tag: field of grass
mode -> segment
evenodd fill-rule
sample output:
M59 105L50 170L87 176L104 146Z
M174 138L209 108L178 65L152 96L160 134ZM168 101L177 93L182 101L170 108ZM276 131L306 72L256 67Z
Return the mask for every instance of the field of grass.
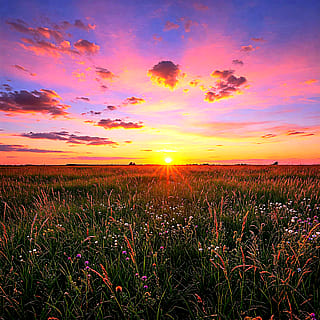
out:
M316 319L320 312L320 223L320 166L101 166L87 167L32 166L28 167L0 167L0 319L247 319Z

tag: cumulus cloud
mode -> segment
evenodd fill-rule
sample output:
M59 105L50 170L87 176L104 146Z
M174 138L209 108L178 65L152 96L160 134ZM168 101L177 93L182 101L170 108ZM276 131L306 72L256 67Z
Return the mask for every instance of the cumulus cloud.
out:
M131 105L141 104L145 102L146 101L142 98L138 98L133 96L128 98L123 102L124 105L133 104Z
M85 54L91 55L96 53L99 51L100 47L100 46L93 43L87 40L81 39L74 43L74 46L80 53Z
M31 72L22 66L18 65L14 65L12 66L18 70L23 71L27 73L31 76L36 76L36 74Z
M235 65L243 65L244 64L243 61L237 59L233 59L235 60L232 60L232 63Z
M242 76L237 78L236 76L232 75L229 77L228 77L227 81L228 85L231 85L235 87L238 87L242 85L247 82L246 78Z
M133 122L126 122L120 119L114 119L116 120L108 119L101 119L97 124L97 126L100 126L104 128L105 129L112 129L116 128L131 129L139 129L143 127L143 126L142 122L135 123Z
M179 27L179 25L174 23L170 21L168 21L165 23L164 30L164 31L168 31L172 30L180 28Z
M41 153L63 153L66 151L50 150L41 149L31 148L26 147L28 146L20 145L9 145L0 143L0 152L22 152Z
M105 68L100 67L96 67L96 73L101 79L111 81L116 78L115 74L112 73L112 72Z
M217 78L225 79L232 75L234 72L234 70L226 70L222 71L216 70L211 74L212 77Z
M107 138L98 137L94 136L82 136L68 133L67 131L62 131L58 132L44 132L36 133L32 132L21 134L20 135L20 136L29 138L34 139L42 139L55 140L64 141L68 143L75 144L98 145L114 145L112 146L118 145L118 143L110 140Z
M181 73L179 66L175 64L171 61L161 61L151 69L148 72L148 76L150 76L152 81L157 84L161 86L168 87L173 90L177 84L178 82L178 78Z
M240 77L233 76L234 70L224 70L222 71L216 70L210 75L218 80L215 85L210 90L206 92L204 100L208 102L215 102L224 99L232 97L236 93L240 93L240 87L247 82L246 78L242 76Z
M249 46L241 46L241 47L240 51L245 52L251 52L257 50L257 48L255 48L251 45L247 45Z
M60 102L61 98L55 91L46 89L40 89L40 91L35 90L30 92L26 90L6 92L0 92L0 111L5 112L8 114L31 113L36 113L49 114L54 117L59 116L65 116L68 114L65 110L71 106L64 104Z

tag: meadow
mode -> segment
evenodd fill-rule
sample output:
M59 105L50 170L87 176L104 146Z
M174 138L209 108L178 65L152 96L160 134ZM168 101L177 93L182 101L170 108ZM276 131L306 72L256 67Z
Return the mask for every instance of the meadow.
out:
M246 319L304 319L315 320L320 315L320 223L320 166L169 166L38 166L0 167L1 184L0 189L0 319Z

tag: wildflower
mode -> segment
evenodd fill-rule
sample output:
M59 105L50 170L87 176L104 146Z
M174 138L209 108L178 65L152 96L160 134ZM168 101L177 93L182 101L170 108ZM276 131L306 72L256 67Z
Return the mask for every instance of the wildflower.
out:
M147 280L147 276L143 276L142 275L141 280L146 281Z
M85 265L88 265L89 263L89 261L85 261Z
M139 277L139 273L136 273L135 276L138 277Z
M148 289L148 286L146 285L145 284L143 288L145 289Z
M73 259L69 256L67 259L70 261Z
M116 286L116 292L122 292L122 287L120 286Z
M297 272L301 272L301 268L297 268Z
M81 254L77 254L76 256L77 258L81 258Z
M164 247L162 246L160 246L160 250L164 250Z
M129 261L131 259L128 257L126 257L126 261Z
M128 253L126 251L122 251L122 254L126 255Z

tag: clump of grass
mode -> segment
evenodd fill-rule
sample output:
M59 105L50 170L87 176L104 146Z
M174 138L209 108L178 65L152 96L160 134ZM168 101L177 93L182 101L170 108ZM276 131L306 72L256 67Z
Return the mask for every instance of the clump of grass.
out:
M320 311L319 296L320 278L319 250L320 226L319 222L320 208L320 171L318 166L252 166L236 167L229 166L125 167L30 167L0 168L1 183L0 190L0 317L7 319L17 318L100 319L108 318L179 319L184 317L188 319L316 319Z

